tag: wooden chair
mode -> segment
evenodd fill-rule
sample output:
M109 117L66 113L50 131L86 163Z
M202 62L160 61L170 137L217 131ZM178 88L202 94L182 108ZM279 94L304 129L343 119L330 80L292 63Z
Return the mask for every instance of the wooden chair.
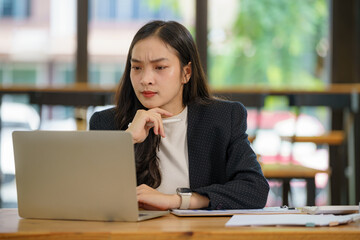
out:
M329 175L331 174L331 169L325 170L320 170L307 167L290 163L291 164L267 163L262 163L260 155L258 158L264 175L267 179L272 180L277 180L281 181L283 185L282 193L283 205L289 205L288 200L288 195L290 192L290 181L293 179L305 179L307 184L306 188L307 190L307 206L315 206L315 201L316 191L315 178L316 174L321 173L325 173Z
M283 204L288 206L288 196L290 192L290 181L293 179L304 179L307 184L306 191L307 189L307 205L311 206L315 205L316 190L315 179L316 174L321 173L331 174L331 169L324 170L320 170L290 163L289 164L271 163L263 163L261 160L261 156L258 156L258 159L262 168L265 177L270 180L276 180L281 181L283 185L282 194ZM316 137L302 137L294 135L294 136L283 137L282 140L289 140L293 143L298 142L313 142L317 144L323 144L340 145L344 140L344 135L342 131L338 131ZM254 98L253 105L250 107L256 107L257 111L256 126L260 128L261 120L261 109L264 105L265 100L265 96L258 96L258 98ZM300 108L298 104L302 104L303 102L298 100L295 105L292 100L290 102L290 106L298 105L297 117L300 111ZM256 130L254 135L248 137L251 144L256 138ZM254 97L252 96L244 96L247 97Z
M287 196L290 191L290 183L291 179L300 178L306 180L307 184L307 205L311 206L315 205L315 192L316 188L315 183L315 178L316 174L321 173L325 173L331 176L331 169L323 170L319 170L291 163L286 165L280 164L274 164L263 167L264 175L271 179L279 179L283 181L283 201L286 206L288 204L288 200ZM336 130L330 131L318 136L297 136L294 130L294 135L290 136L281 136L281 140L293 143L303 143L308 142L313 143L317 145L340 146L344 143L345 136L344 131ZM296 122L300 114L301 106L296 106Z
M266 177L270 179L279 179L283 181L283 201L286 206L288 203L287 196L290 191L290 180L294 178L298 178L305 179L307 183L307 205L311 206L315 205L315 177L317 173L326 173L329 177L331 174L331 169L323 170L319 170L298 165L297 165L291 163L286 165L278 164L264 165L263 170ZM344 141L344 135L343 131L332 131L319 136L283 136L282 140L288 141L292 143L306 142L310 142L318 145L341 146Z

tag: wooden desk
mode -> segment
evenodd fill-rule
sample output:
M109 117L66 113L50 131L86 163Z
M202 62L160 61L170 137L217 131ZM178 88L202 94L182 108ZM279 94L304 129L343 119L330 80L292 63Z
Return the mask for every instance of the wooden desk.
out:
M103 87L81 83L77 83L79 84L60 86L0 86L0 105L1 103L1 96L6 94L17 95L24 95L28 96L30 104L34 104L39 106L39 114L41 119L43 105L53 105L72 106L76 107L75 114L76 122L79 130L86 130L86 107L84 111L84 107L95 106L101 106L113 104L116 90L114 87ZM1 121L0 123L0 131L1 129Z
M22 219L18 217L16 209L2 209L0 212L0 239L99 239L139 239L143 240L150 239L201 239L206 240L217 239L221 240L228 239L249 239L256 240L277 239L281 240L284 239L298 240L302 239L335 240L350 240L360 239L360 221L346 225L331 227L230 227L225 227L225 224L231 217L177 217L170 214L160 218L135 223L125 222L101 222L79 221L39 220Z
M213 89L212 93L217 96L223 97L235 101L240 101L246 106L259 106L264 104L264 97L269 96L287 96L290 100L290 105L294 105L303 104L307 106L328 106L334 108L340 108L349 107L354 111L359 111L356 95L360 93L360 84L333 84L321 89L315 89L311 90L298 88L274 88L246 86L226 88L217 89ZM95 85L80 83L62 86L6 86L0 85L0 95L9 94L20 94L29 95L31 103L54 105L85 106L91 106L113 104L116 87L102 87Z
M104 87L96 86L88 84L79 83L79 84L60 86L45 86L41 87L37 86L0 86L0 96L5 94L20 95L25 95L29 96L29 100L30 104L47 105L79 106L93 106L102 105L113 104L116 89L112 87Z

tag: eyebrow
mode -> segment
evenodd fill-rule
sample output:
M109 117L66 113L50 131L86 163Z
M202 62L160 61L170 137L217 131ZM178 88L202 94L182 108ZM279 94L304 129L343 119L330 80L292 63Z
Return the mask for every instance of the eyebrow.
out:
M156 59L150 60L151 63L154 63L162 61L169 60L168 58L158 58ZM139 63L143 62L139 60L134 58L131 58L131 62Z

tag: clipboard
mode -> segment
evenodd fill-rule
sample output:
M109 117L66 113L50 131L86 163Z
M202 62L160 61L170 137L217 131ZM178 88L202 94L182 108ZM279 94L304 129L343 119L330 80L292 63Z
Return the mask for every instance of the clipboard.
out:
M326 206L308 206L300 208L298 208L301 212L314 215L315 214L335 214L333 215L347 214L360 213L360 205L330 205Z

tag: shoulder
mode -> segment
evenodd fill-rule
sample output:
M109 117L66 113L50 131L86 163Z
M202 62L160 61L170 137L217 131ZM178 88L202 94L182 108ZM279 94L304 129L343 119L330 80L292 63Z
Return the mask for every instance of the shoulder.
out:
M207 113L212 114L226 114L224 115L236 113L241 114L246 114L246 109L242 103L233 101L223 100L217 99L213 99L205 103L193 103L188 106L189 108L189 112L194 113L199 113L203 114Z
M231 129L232 126L242 126L246 128L247 112L244 106L239 102L228 101L215 99L216 100L211 100L205 103L193 103L188 105L188 126L189 131L197 130L202 131L210 128L213 129L222 129L226 128Z
M116 114L115 108L111 108L104 110L97 112L96 112L91 116L89 124L90 124L90 130L114 130L116 129L115 122L115 112Z

